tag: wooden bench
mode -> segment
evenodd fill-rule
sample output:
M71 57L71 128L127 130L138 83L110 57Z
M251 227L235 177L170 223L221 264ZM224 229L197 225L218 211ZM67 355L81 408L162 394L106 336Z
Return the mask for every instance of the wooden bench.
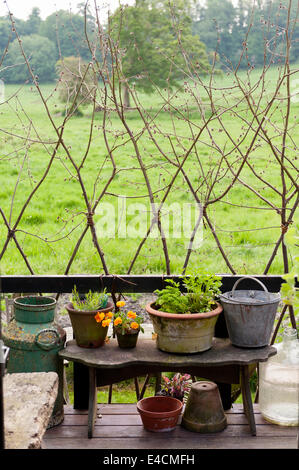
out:
M214 338L212 348L205 352L187 355L171 354L160 351L153 340L145 338L139 338L136 348L128 350L120 349L115 338L108 344L96 349L79 348L74 340L68 342L64 350L59 351L59 355L63 358L81 364L89 374L81 377L80 400L75 400L77 409L88 409L88 437L92 437L97 407L96 392L97 387L106 385L123 380L148 374L152 374L162 371L181 372L223 383L236 384L241 384L244 410L247 417L252 435L256 435L256 430L249 381L250 376L249 371L250 365L265 361L271 356L276 355L276 348L268 346L262 348L248 349L238 348L232 345L229 339ZM74 394L78 393L75 388Z

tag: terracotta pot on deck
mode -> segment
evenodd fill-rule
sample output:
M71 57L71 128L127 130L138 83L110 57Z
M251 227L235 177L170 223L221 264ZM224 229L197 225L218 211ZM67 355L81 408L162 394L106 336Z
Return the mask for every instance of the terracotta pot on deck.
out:
M214 382L208 381L200 381L192 384L182 419L182 426L191 431L202 433L212 433L222 431L227 425L227 420L224 411L219 391L217 386Z
M184 404L179 400L175 398L166 396L154 396L152 397L145 398L137 402L137 409L140 414L145 429L154 432L165 432L174 430L176 426Z

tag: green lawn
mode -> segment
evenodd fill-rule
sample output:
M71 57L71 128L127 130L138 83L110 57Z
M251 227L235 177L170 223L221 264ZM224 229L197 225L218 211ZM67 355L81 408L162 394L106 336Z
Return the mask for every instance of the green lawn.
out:
M56 157L45 180L33 197L22 217L16 236L35 273L63 273L85 224L85 207L80 186L64 149L59 147ZM17 92L18 85L6 85L5 98L12 97L1 106L0 205L7 219L14 223L26 199L45 171L54 147L55 134L36 90L27 84ZM280 216L255 194L256 190L274 205L281 206L279 194L259 181L249 167L245 166L241 174L241 178L221 201L209 207L208 215L235 270L240 273L262 273L280 234ZM126 196L127 208L137 202L143 204L143 210L150 210L148 198L129 199L130 197L147 195L147 188L133 148L115 113L111 111L107 125L109 146L112 146L117 172L102 202L111 204L116 213L121 213L120 200L116 195ZM175 160L174 149L180 157L192 143L192 131L195 135L202 123L194 101L185 90L176 96L177 110L171 114L162 111L155 117L157 142L166 157ZM222 154L216 149L225 149L229 161L237 168L237 152L228 153L232 145L216 120L209 127L211 135L204 131L196 147L196 152L191 152L184 168L201 201L207 197L207 186L203 181L201 169L212 179ZM103 113L98 111L93 124L93 135L87 158L82 171L82 177L90 200L94 201L101 193L112 171L103 134ZM137 141L157 203L159 203L176 170L158 150L145 132ZM126 273L141 238L104 236L101 215L95 214L97 233L110 273ZM86 152L91 121L91 108L83 108L83 117L73 117L67 122L64 133L64 140L74 161L78 163ZM203 229L203 243L191 253L189 270L200 266L218 273L229 271L219 251L209 228L205 225ZM250 162L256 173L261 175L276 188L281 189L280 166L271 155L270 148L262 139L250 154ZM166 269L161 240L152 238L145 243L131 273L165 273ZM101 263L88 232L71 267L70 273L102 273ZM0 263L2 274L27 274L29 269L11 241ZM170 259L171 273L181 273L189 239L169 237L167 241ZM224 74L214 84L228 91L215 91L215 102L228 106L237 105L241 93L230 89L232 78ZM167 198L168 203L194 204L194 198L180 174ZM41 87L56 124L62 124L62 107L51 83ZM158 93L151 95L139 95L145 110L152 118L160 109L164 99ZM232 113L225 113L222 119L236 140L246 131L246 125ZM223 164L222 178L213 189L212 198L217 197L231 181L232 175ZM127 113L127 122L134 133L142 132L144 124L136 110ZM277 82L277 70L273 68L269 73L264 101L266 102ZM295 160L294 149L298 143L298 132L293 131L293 141L287 140L289 159ZM268 273L281 273L283 269L280 249ZM293 103L290 115L290 126L298 125L298 103ZM2 216L0 222L0 253L6 238L7 231ZM180 118L187 101L189 106L192 126ZM277 127L268 127L274 145L281 146L281 137L276 137ZM281 101L270 116L280 126ZM127 228L132 228L136 221L133 211L127 218ZM206 105L206 116L210 114L210 106L206 96L201 92L201 98ZM240 114L249 121L250 114L243 103ZM252 83L257 82L261 71L252 71ZM240 147L245 151L251 132ZM173 120L176 128L177 139L173 130ZM108 225L113 217L108 212ZM246 82L246 74L241 77Z

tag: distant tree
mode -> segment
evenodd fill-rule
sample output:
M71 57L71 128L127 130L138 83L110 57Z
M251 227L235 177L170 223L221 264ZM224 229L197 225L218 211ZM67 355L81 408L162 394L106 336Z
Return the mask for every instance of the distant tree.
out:
M200 66L203 72L207 72L208 62L204 44L196 36L192 36L191 29L191 19L184 7L184 2L178 3L175 8L176 18L172 18L172 12L168 7L168 2L140 0L133 6L119 7L110 19L109 26L111 36L114 40L115 46L121 51L122 71L124 79L123 84L124 93L123 98L125 107L130 107L128 86L132 84L147 93L151 93L155 87L178 86L179 82L184 76L184 70L186 66L184 56L188 56L189 61L199 70Z
M40 16L40 10L38 7L34 7L31 12L26 22L25 27L26 34L30 35L31 34L37 34L39 33L39 29L42 22L42 20Z
M79 107L89 104L94 101L97 85L96 77L93 72L85 62L79 57L70 56L59 60L56 64L56 70L59 77L58 91L60 100L65 103L69 113L80 114Z
M221 58L225 56L231 59L235 57L236 49L240 41L236 41L236 31L237 11L230 0L207 0L204 6L198 4L196 11L196 17L193 23L193 30L194 34L199 35L201 39L205 44L208 52L211 52L216 50Z
M84 16L77 14L73 14L64 10L59 10L59 11L48 16L41 24L39 30L39 34L46 37L56 45L56 60L62 57L79 56L84 59L88 59L90 53L85 36L85 21ZM88 33L92 35L92 24L90 18L87 22Z
M55 76L55 45L48 39L35 34L29 35L20 38L22 42L22 46L32 68L34 73L38 78L39 82L49 82L54 80ZM10 69L4 71L3 77L7 83L23 83L30 77L20 46L18 39L14 39L8 50L8 53L5 59L4 66L10 66Z

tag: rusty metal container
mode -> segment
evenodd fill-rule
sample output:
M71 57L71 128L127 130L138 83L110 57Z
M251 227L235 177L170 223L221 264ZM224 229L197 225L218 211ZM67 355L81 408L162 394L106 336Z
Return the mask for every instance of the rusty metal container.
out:
M182 426L191 431L202 433L210 433L222 431L227 425L227 420L224 411L219 391L217 386L214 382L208 381L200 381L192 384L181 422Z
M14 317L3 331L3 340L5 345L10 348L7 370L8 373L47 372L53 371L57 373L59 378L59 386L57 398L54 407L53 412L48 425L48 428L52 427L61 423L64 417L63 407L64 403L63 392L63 360L58 356L58 352L63 348L66 338L66 332L58 325L54 321L56 302L54 298L42 296L25 296L14 299Z
M263 287L263 291L259 290L236 290L237 285L243 280L249 277L238 279L233 287L232 291L220 295L220 299L223 309L229 337L233 345L240 347L249 348L262 347L269 344L271 335L278 306L281 298L279 293L270 293L262 282L255 278L250 277Z

